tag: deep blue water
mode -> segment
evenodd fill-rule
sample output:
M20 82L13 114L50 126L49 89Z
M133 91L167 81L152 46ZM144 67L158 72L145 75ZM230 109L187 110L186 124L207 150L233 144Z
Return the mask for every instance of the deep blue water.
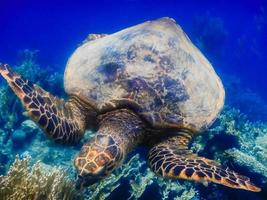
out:
M266 24L267 12L267 0L213 1L197 1L153 0L149 1L133 0L114 1L110 0L93 1L79 0L72 1L66 0L23 0L0 0L0 58L1 62L5 62L12 63L16 62L17 54L18 50L27 48L32 49L36 49L40 50L39 59L41 63L59 68L63 70L68 58L80 42L90 33L112 33L126 27L140 23L144 21L154 19L165 16L173 17L183 28L192 40L196 41L200 33L206 36L205 40L208 46L203 51L213 64L217 70L234 74L243 80L245 85L252 89L258 91L266 100L267 72L267 28ZM222 30L212 30L218 26L222 26ZM209 21L215 18L215 21L208 25Z
M267 0L211 1L195 1L189 0L185 1L165 0L128 0L118 1L112 0L98 1L74 0L76 1L60 0L0 0L0 62L8 63L13 66L18 60L18 52L24 49L39 50L38 61L42 67L48 66L54 68L62 73L69 57L75 49L86 37L90 33L112 33L136 24L166 16L174 18L177 22L211 62L221 77L225 85L231 76L234 79L240 79L239 88L243 90L251 90L256 93L258 97L263 99L262 104L266 109L267 95ZM249 105L243 106L239 101L237 107L247 114L250 119L256 118L266 122L267 116L264 109L261 113L246 110ZM227 101L231 100L231 92L226 91Z

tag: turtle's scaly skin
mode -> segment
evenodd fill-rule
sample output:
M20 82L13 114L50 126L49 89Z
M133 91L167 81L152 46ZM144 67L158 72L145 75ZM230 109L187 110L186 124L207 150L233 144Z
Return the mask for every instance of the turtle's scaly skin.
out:
M181 179L192 180L203 183L206 185L211 182L224 185L232 188L241 189L257 192L262 190L256 186L252 183L248 177L243 176L232 170L227 167L222 166L216 162L212 160L199 156L193 153L188 148L188 144L191 139L190 134L183 132L177 132L177 135L169 138L165 140L161 141L152 148L149 153L149 164L152 170L158 175L166 178L177 179Z
M103 177L108 175L117 167L122 163L125 157L134 147L143 142L145 134L144 124L136 114L126 109L121 109L113 111L101 116L99 128L94 138L85 144L82 148L80 153L75 159L75 163L76 169L78 173L78 179L76 185L77 188L79 188L90 185L98 181ZM91 174L91 176L84 180L87 174Z
M224 88L219 78L208 61L201 53L191 42L179 26L171 18L163 18L158 20L147 22L95 40L87 42L77 49L69 60L65 73L65 88L67 93L82 96L86 99L101 113L122 107L131 108L155 128L187 128L197 132L206 129L214 120L222 108L224 101Z
M76 143L83 137L86 126L87 120L92 117L95 118L96 114L92 108L80 99L78 100L74 97L67 102L64 101L52 95L36 85L33 85L30 81L26 80L16 73L12 71L8 65L0 63L0 73L7 81L10 86L14 92L20 99L25 108L28 112L28 114L46 133L48 137L59 143Z

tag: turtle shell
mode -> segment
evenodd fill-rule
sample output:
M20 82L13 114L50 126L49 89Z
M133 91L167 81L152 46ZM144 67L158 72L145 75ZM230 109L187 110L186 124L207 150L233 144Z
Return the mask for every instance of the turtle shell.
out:
M65 71L64 82L66 92L71 95L76 95L86 100L92 104L99 113L104 113L110 110L126 107L135 111L154 128L186 128L195 131L201 131L209 127L223 107L225 94L223 86L220 79L209 62L199 50L195 47L181 28L173 19L167 18L163 18L153 21L149 21L97 39L88 41L81 46L77 48L69 60Z

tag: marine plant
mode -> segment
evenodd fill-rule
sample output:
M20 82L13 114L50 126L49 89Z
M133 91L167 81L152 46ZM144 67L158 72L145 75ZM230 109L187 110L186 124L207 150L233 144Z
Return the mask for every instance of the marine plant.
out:
M0 200L41 200L45 199L50 200L69 200L82 199L82 194L75 190L72 183L66 178L66 172L60 168L47 168L47 166L42 166L41 162L37 162L31 167L29 167L29 157L23 159L19 159L18 156L5 176L0 176Z

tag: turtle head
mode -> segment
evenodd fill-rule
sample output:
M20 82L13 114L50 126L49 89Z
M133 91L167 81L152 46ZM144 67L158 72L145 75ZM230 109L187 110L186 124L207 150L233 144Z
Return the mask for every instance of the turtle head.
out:
M83 146L81 151L76 158L74 163L76 168L77 172L76 188L78 189L92 185L98 182L102 179L111 174L111 173L121 162L123 158L123 155L120 147L116 144L111 136L97 134L94 139Z
M113 111L106 114L99 119L99 128L95 136L88 143L84 144L80 152L76 158L74 163L77 171L77 179L76 188L79 189L93 184L110 175L112 171L118 167L123 161L128 152L129 152L136 146L141 143L145 132L142 122L137 115L125 109L120 109L122 110Z

